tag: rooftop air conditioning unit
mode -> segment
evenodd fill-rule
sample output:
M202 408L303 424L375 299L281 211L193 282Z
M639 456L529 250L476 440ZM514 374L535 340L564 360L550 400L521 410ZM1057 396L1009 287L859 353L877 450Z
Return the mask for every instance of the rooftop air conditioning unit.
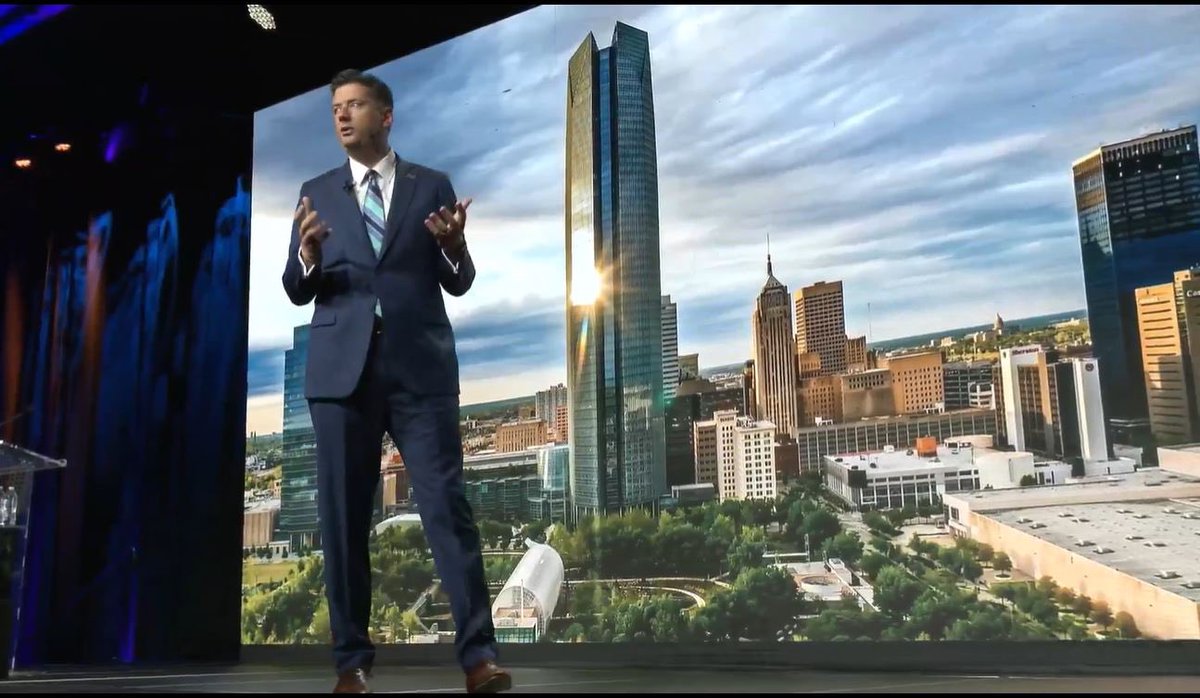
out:
M1113 552L1113 549L1101 546L1094 549L1095 554L1108 554Z
M1135 534L1131 534L1126 536L1125 535L1125 539L1129 541L1134 541L1141 540L1145 537Z
M1083 538L1076 540L1076 547L1086 547L1091 546L1096 544L1092 541Z
M1030 528L1033 529L1038 529L1045 528L1045 524L1039 522L1035 522L1031 524L1030 523Z
M1173 570L1160 570L1154 576L1164 579L1175 579L1180 577L1179 573Z
M1017 519L1018 523L1023 524L1027 524L1031 522L1031 519L1023 516Z

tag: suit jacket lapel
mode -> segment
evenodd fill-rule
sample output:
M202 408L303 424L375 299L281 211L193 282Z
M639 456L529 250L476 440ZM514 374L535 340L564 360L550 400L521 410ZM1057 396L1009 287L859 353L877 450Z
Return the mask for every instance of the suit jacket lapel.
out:
M385 256L391 245L399 235L402 223L406 216L414 195L416 187L416 177L413 164L402 160L397 154L392 197L386 223L386 234L380 256L380 260Z
M353 177L348 161L340 169L335 171L334 179L330 183L330 187L335 190L330 199L333 205L326 218L333 228L333 235L338 235L338 231L345 231L344 236L349 250L355 251L356 255L364 259L375 260L376 256L367 234L365 222L355 193Z

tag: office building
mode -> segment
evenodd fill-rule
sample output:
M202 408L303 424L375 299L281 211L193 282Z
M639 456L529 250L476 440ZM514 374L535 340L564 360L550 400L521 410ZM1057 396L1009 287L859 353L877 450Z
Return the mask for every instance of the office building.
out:
M927 351L887 356L885 367L890 371L896 412L900 414L912 414L938 412L946 409L945 405L943 375L943 358L940 351Z
M548 431L546 423L540 419L535 418L501 424L496 430L495 445L497 451L503 453L510 453L522 451L532 447L544 444L548 441Z
M284 419L281 443L281 504L278 518L279 538L287 540L291 549L317 548L320 544L317 504L317 481L316 440L305 394L305 379L310 328L308 324L294 327L292 348L285 352L284 401Z
M895 393L893 388L890 369L872 369L839 376L840 392L841 421L851 422L864 419L891 416L896 414L895 403Z
M946 363L943 367L944 401L946 410L966 409L973 407L987 407L987 404L976 404L990 396L993 377L993 363L986 361L975 361L973 362L956 362Z
M680 382L686 380L695 379L700 377L699 356L696 352L691 354L680 355L678 359L679 360Z
M552 386L548 389L537 392L535 396L535 418L544 421L552 430L555 426L559 407L567 407L568 394L566 386L562 384Z
M1108 463L1111 454L1105 422L1101 388L1102 368L1097 360L1089 358L1059 359L1057 352L1032 345L1001 350L1001 376L998 401L1003 418L1003 434L1008 443L1016 449L1064 457L1078 457L1086 464Z
M855 509L897 509L931 502L935 495L939 500L948 493L986 489L1020 488L1023 478L1031 478L1037 484L1064 484L1071 476L1071 465L1060 461L1039 461L1032 453L999 451L986 446L977 446L974 441L992 442L987 435L961 441L952 439L941 445L932 440L934 447L923 453L915 449L890 446L862 453L830 455L824 457L827 490Z
M1189 270L1175 273L1175 282L1141 288L1136 291L1137 312L1140 346L1151 430L1159 444L1186 443L1200 439L1198 431L1196 377L1190 344L1200 340L1200 336L1188 327L1187 292L1195 292L1200 286L1200 272ZM1200 299L1191 298L1193 305L1200 304Z
M842 380L834 374L801 379L797 391L797 401L801 417L799 426L804 427L822 424L835 423L843 421L842 406Z
M571 494L575 518L655 505L666 491L661 288L656 139L648 34L623 23L617 23L610 48L600 49L590 33L568 61L566 136L566 250L568 391L570 404Z
M662 296L661 303L663 386L664 400L670 400L675 396L680 379L680 371L678 351L678 313L677 304L671 301L671 296Z
M875 367L870 365L868 357L867 340L866 336L852 337L847 337L846 342L846 370L849 372L855 372L868 370Z
M1107 605L1112 614L1130 613L1143 637L1164 640L1200 640L1200 558L1188 553L1195 548L1200 482L1195 476L1158 469L1042 487L975 492L968 496L948 495L944 500L950 531L957 537L967 537L1007 555L1018 572L1029 578L1051 577L1058 585Z
M845 330L844 295L842 281L828 282L821 281L796 291L794 295L795 321L795 331L797 354L816 353L820 358L820 370L823 375L836 375L846 371L848 354Z
M786 286L774 278L770 254L766 264L768 278L757 299L752 315L752 343L754 355L754 369L755 417L775 424L780 433L793 433L800 417L797 404L796 358L792 327L792 310Z
M1101 382L1105 414L1133 429L1137 420L1149 419L1138 337L1136 289L1169 282L1182 263L1200 262L1200 158L1198 154L1196 126L1192 125L1101 147L1072 164L1088 314L1094 352L1102 369Z
M712 420L695 423L696 460L696 484L713 484L720 500L737 499L774 499L778 494L774 447L775 426L768 422L757 422L745 417L739 417L733 410L723 410L716 413Z
M858 422L804 427L798 430L796 439L800 472L806 472L821 468L823 456L881 450L888 445L907 449L923 437L932 437L939 441L971 435L985 435L994 436L998 434L997 413L991 410L965 410L940 414L901 416L863 420Z

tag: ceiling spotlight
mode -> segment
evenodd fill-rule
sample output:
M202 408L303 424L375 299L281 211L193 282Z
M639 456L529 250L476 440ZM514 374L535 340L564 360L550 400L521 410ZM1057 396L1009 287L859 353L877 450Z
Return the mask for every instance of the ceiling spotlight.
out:
M250 17L265 30L276 30L276 24L273 16L271 12L261 5L255 4L247 4Z
M32 165L32 160L27 158L21 158L14 161L15 166L20 169L29 169Z
M62 153L69 152L71 149L71 144L63 142L65 143L60 143L55 146L55 151Z

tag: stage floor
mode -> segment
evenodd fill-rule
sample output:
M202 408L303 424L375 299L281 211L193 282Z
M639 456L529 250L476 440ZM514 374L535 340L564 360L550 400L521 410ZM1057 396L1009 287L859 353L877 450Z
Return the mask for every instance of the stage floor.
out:
M584 669L513 667L515 693L739 693L743 692L816 693L896 692L903 693L1107 693L1200 693L1200 676L975 676L948 674L862 673L774 670L685 671L630 669ZM335 680L329 670L310 667L239 666L231 668L186 668L103 672L65 669L40 672L18 672L0 683L0 693L85 692L181 692L236 693L331 692ZM378 667L371 688L378 693L464 692L462 675L451 667Z

